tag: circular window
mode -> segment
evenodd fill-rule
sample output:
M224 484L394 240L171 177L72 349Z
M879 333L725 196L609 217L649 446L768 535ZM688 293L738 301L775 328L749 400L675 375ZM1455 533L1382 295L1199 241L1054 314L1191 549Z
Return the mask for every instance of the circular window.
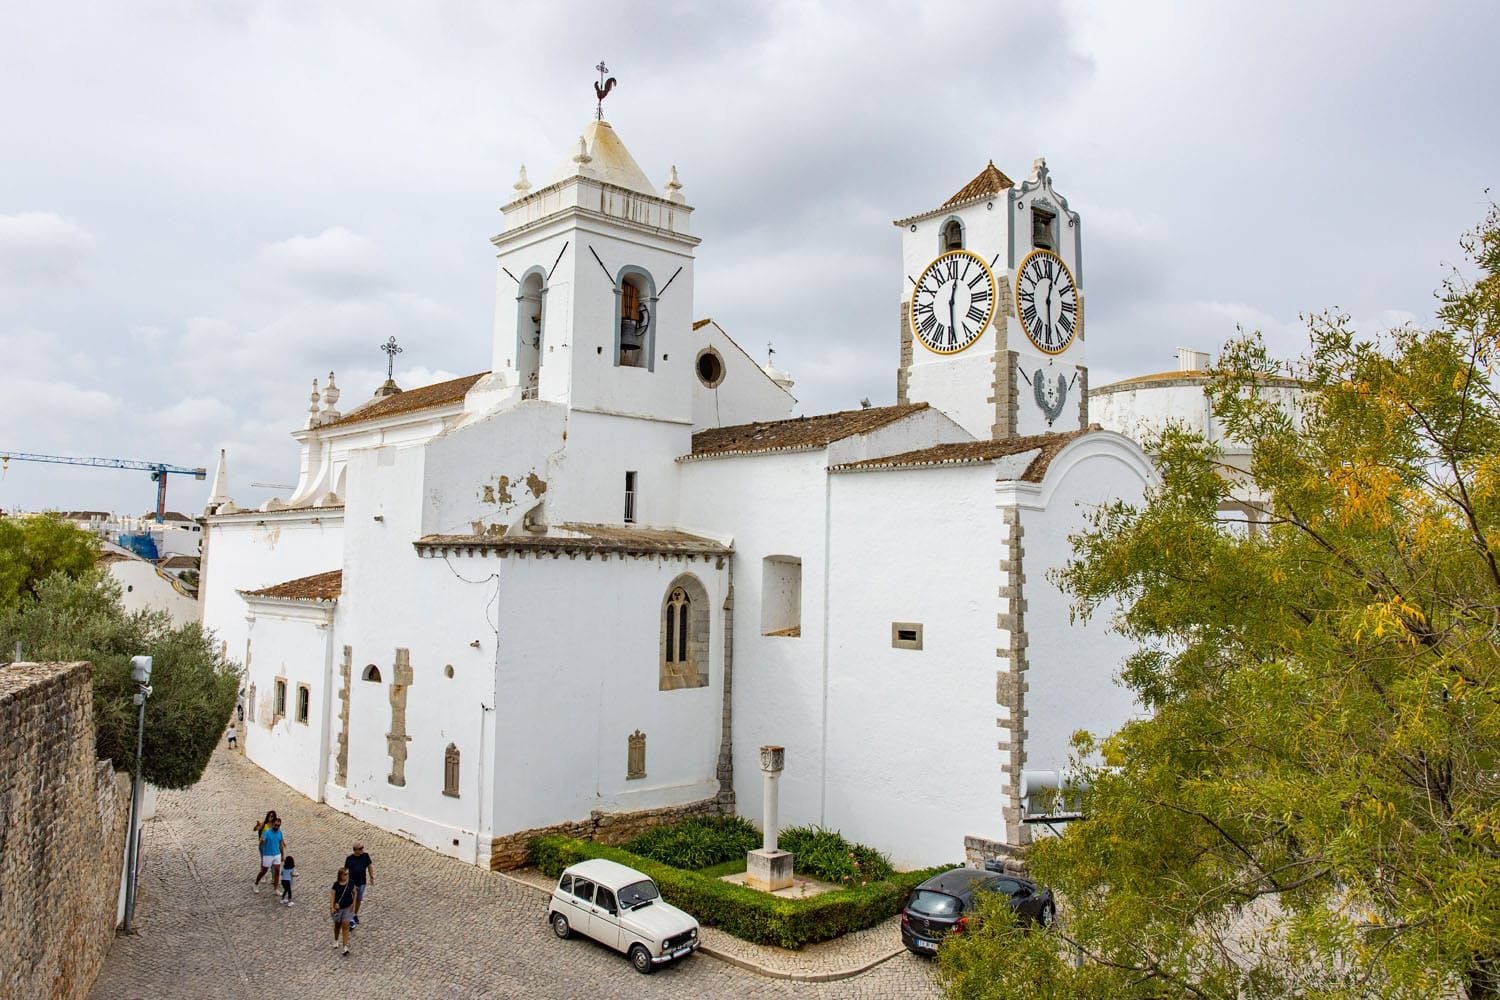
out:
M699 379L707 388L715 388L723 381L725 373L724 364L720 355L713 348L707 348L699 353L696 363L696 371Z

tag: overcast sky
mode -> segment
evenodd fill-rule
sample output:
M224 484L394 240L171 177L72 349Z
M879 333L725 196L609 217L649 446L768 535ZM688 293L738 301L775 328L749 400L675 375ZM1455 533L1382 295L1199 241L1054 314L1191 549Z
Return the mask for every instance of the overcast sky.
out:
M230 448L232 494L246 506L273 495L251 482L292 483L311 379L337 370L346 410L384 378L380 342L394 334L404 346L396 376L405 387L488 368L495 283L491 245L520 163L543 182L593 114L593 66L603 57L619 81L606 115L653 181L677 164L699 236L695 315L712 316L758 358L771 340L806 413L893 401L899 339L891 319L903 285L896 218L938 206L991 160L1018 182L1044 154L1058 189L1082 215L1092 384L1173 367L1178 345L1215 349L1243 323L1291 354L1304 342L1298 314L1337 306L1370 330L1431 316L1437 287L1500 176L1499 7L1482 4L884 4L405 3L8 3L0 23L0 450L131 457L212 467L219 446ZM155 493L145 474L11 462L0 478L0 508L149 509ZM173 479L171 507L199 511L208 484Z

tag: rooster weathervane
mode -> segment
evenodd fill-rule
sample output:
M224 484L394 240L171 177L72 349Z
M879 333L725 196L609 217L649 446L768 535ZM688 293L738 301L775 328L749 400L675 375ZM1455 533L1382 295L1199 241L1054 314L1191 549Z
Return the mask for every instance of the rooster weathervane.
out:
M599 82L595 84L595 91L598 102L596 110L596 120L602 121L603 115L602 107L603 101L615 86L617 81L614 77L605 78L608 71L606 63L602 60L595 68L600 74Z

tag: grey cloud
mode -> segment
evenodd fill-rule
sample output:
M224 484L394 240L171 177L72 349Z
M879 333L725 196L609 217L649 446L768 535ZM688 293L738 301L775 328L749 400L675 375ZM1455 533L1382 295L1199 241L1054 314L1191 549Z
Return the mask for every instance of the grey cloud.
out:
M491 236L520 161L543 178L593 113L592 67L602 55L620 81L606 114L653 181L679 166L698 235L695 314L715 316L757 358L771 339L808 412L892 399L898 346L894 314L903 281L894 218L939 204L991 159L1014 178L1045 153L1059 188L1084 214L1091 381L1170 367L1178 343L1214 349L1241 323L1259 324L1290 350L1302 346L1298 314L1338 304L1375 324L1406 314L1425 322L1458 233L1479 219L1500 153L1489 105L1500 75L1485 46L1500 21L1491 7L1340 6L1127 4L917 6L893 3L606 4L330 3L97 7L83 20L65 4L18 7L0 40L0 84L29 98L0 105L0 130L28 155L7 159L0 223L0 344L31 405L63 417L43 422L1 409L10 448L140 455L205 466L227 444L236 491L293 476L309 381L337 369L346 410L385 376L378 343L393 334L406 346L397 377L417 381L488 367L496 281ZM0 483L0 504L148 507L151 485L130 476L14 466ZM174 506L201 503L206 484L172 483ZM187 419L207 399L233 411Z

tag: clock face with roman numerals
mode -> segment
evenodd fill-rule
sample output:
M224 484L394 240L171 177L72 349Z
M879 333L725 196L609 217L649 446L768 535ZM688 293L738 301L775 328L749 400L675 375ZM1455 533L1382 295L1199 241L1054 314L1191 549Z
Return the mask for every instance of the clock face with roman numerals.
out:
M1027 336L1039 351L1051 355L1060 354L1070 346L1081 325L1081 312L1078 294L1072 274L1061 258L1051 251L1038 249L1031 252L1017 269L1015 283L1015 301L1016 313Z
M914 336L928 349L938 354L955 354L972 345L987 327L993 315L996 296L994 277L982 258L966 250L954 250L940 256L930 263L916 282L912 296L910 321Z

